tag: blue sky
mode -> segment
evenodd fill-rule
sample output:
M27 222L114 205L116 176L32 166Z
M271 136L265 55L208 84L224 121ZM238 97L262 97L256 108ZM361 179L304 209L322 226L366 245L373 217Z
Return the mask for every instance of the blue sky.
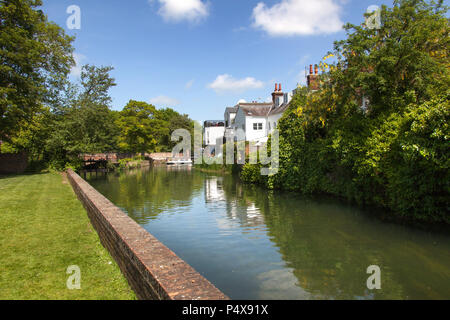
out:
M298 83L304 83L305 66L319 62L333 46L333 41L345 38L341 25L347 22L358 24L364 20L363 14L369 6L385 4L391 6L393 1L361 0L140 0L127 1L119 0L44 0L44 11L50 19L64 28L69 35L76 35L75 56L79 64L111 65L115 68L112 74L118 84L111 91L113 109L121 110L130 99L149 102L159 107L170 107L181 113L187 113L193 120L222 119L225 107L234 106L239 99L264 101L269 97L276 83L281 83L284 91L295 89ZM78 31L68 29L66 22L70 14L65 12L70 5L78 5L81 10L81 27ZM71 78L76 80L79 69L74 67Z

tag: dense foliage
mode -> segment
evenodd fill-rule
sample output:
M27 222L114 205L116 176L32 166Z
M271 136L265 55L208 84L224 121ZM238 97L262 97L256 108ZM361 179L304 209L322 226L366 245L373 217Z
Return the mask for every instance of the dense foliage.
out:
M371 29L364 26L346 25L347 39L335 43L335 49L325 60L335 57L333 62L322 61L321 66L324 72L320 77L321 89L312 93L306 88L298 89L289 109L280 121L280 170L277 175L265 177L258 175L257 167L246 164L241 175L244 180L264 184L270 188L279 188L307 193L328 193L338 195L360 203L377 205L390 209L400 217L412 220L450 223L449 204L450 195L449 152L449 125L449 29L446 15L447 9L441 3L416 0L395 0L393 8L381 7L381 29Z
M176 142L171 142L171 134L177 129L185 129L192 133L193 131L193 122L189 119L187 115L182 115L170 108L167 108L158 110L152 105L145 102L131 100L118 115L117 124L120 130L119 141L120 150L136 153L148 152L153 151L160 152L171 151Z
M114 152L140 153L171 150L175 143L171 141L171 134L175 129L182 128L193 132L193 123L186 115L182 115L170 108L158 109L148 103L131 100L122 111L111 111L112 100L108 91L117 84L111 75L112 67L83 66L79 84L70 82L68 76L70 69L74 65L72 41L58 25L50 22L39 8L43 3L38 0L6 0L0 2L0 129L1 153L27 151L31 158L48 164L57 169L63 169L68 166L77 168L80 164L79 155L83 153Z
M0 135L0 140L9 141L18 129L29 124L34 116L42 112L42 106L52 102L61 88L74 62L72 55L73 49L72 44L73 38L66 35L61 27L48 21L44 13L36 8L42 5L41 0L1 0L0 5Z

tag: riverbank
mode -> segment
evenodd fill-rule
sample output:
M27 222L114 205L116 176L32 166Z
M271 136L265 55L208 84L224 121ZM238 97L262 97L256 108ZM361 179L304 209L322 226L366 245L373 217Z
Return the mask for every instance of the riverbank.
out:
M103 300L116 299L135 299L135 295L112 258L101 243L87 216L86 212L76 197L66 179L56 173L38 174L0 177L0 211L2 215L0 226L0 299L70 299L79 300L99 299ZM70 265L78 265L81 272L81 290L68 290L66 284L69 275L65 272Z

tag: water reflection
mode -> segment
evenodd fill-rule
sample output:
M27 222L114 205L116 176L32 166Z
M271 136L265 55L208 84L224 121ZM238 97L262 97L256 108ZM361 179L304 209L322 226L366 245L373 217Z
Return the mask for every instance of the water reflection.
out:
M261 212L252 201L246 201L244 206L238 199L237 194L241 194L241 192L236 193L236 189L232 186L236 186L230 176L206 176L204 180L205 184L205 200L206 206L215 217L219 229L221 229L221 234L229 234L225 231L237 228L241 228L243 233L248 233L247 230L265 230L264 218ZM242 186L238 186L239 191ZM226 215L223 215L223 210Z
M225 193L223 189L223 177L209 177L204 180L204 184L205 196L206 203L213 203L216 201L224 201L226 200L225 195Z
M89 180L95 187L206 277L233 299L450 299L450 240L447 235L430 233L392 224L384 223L354 207L330 199L307 199L291 193L269 192L254 186L246 186L230 175L223 176L204 173L194 170L156 168L148 170L140 170ZM382 289L371 291L366 288L366 268L372 264L380 265L382 273Z

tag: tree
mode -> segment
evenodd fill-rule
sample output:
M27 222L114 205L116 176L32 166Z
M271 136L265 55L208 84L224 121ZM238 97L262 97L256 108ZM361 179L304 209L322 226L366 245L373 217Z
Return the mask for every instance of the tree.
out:
M121 112L117 120L117 124L120 129L119 146L124 151L136 153L141 153L157 151L158 143L161 139L161 137L167 135L169 131L164 120L158 119L158 111L154 106L147 103L133 100L130 100Z
M269 187L300 191L304 193L327 193L337 195L362 204L376 205L390 209L396 216L412 220L450 223L448 212L448 201L450 189L450 179L448 155L450 130L448 124L450 113L449 31L446 7L440 2L418 0L395 0L392 8L382 7L380 29L372 29L364 25L346 25L347 38L335 43L335 49L327 58L334 56L336 63L329 64L322 62L323 72L320 76L321 89L313 93L305 88L298 90L278 127L280 131L280 166L278 175L262 179L256 179L252 167L246 166L242 175L247 180L262 183ZM362 108L362 99L369 102L367 108Z
M448 7L442 5L442 1L437 2L420 0L395 0L392 9L383 5L381 9L381 26L377 29L368 28L363 24L359 26L349 24L345 25L348 35L347 39L335 43L335 55L338 61L336 68L332 68L329 85L335 88L340 98L339 105L351 105L355 97L360 99L362 94L369 99L371 116L375 117L380 113L403 109L410 103L414 102L419 104L430 99L437 93L444 92L450 85L449 56L450 42L448 20L445 16Z
M181 114L170 108L160 109L157 114L157 118L163 120L168 128L167 134L162 136L159 142L160 150L170 152L178 142L174 142L171 140L171 136L174 131L178 129L184 129L190 132L192 139L194 133L193 127L193 123L187 114Z
M46 148L48 159L54 162L56 167L63 167L66 162L76 161L80 153L90 153L112 151L117 150L117 136L119 132L115 122L115 114L111 112L109 104L111 100L109 93L109 89L116 85L114 80L109 73L114 69L111 67L98 67L86 65L82 67L81 80L81 87L76 87L68 86L67 98L57 110L54 110L53 119L53 131L46 143Z
M41 0L2 0L0 6L0 140L11 141L12 137L23 127L33 121L33 116L41 111L43 105L52 103L60 91L69 72L74 63L72 55L73 51L72 43L74 38L67 36L62 28L48 20L42 11L35 9L43 4Z

